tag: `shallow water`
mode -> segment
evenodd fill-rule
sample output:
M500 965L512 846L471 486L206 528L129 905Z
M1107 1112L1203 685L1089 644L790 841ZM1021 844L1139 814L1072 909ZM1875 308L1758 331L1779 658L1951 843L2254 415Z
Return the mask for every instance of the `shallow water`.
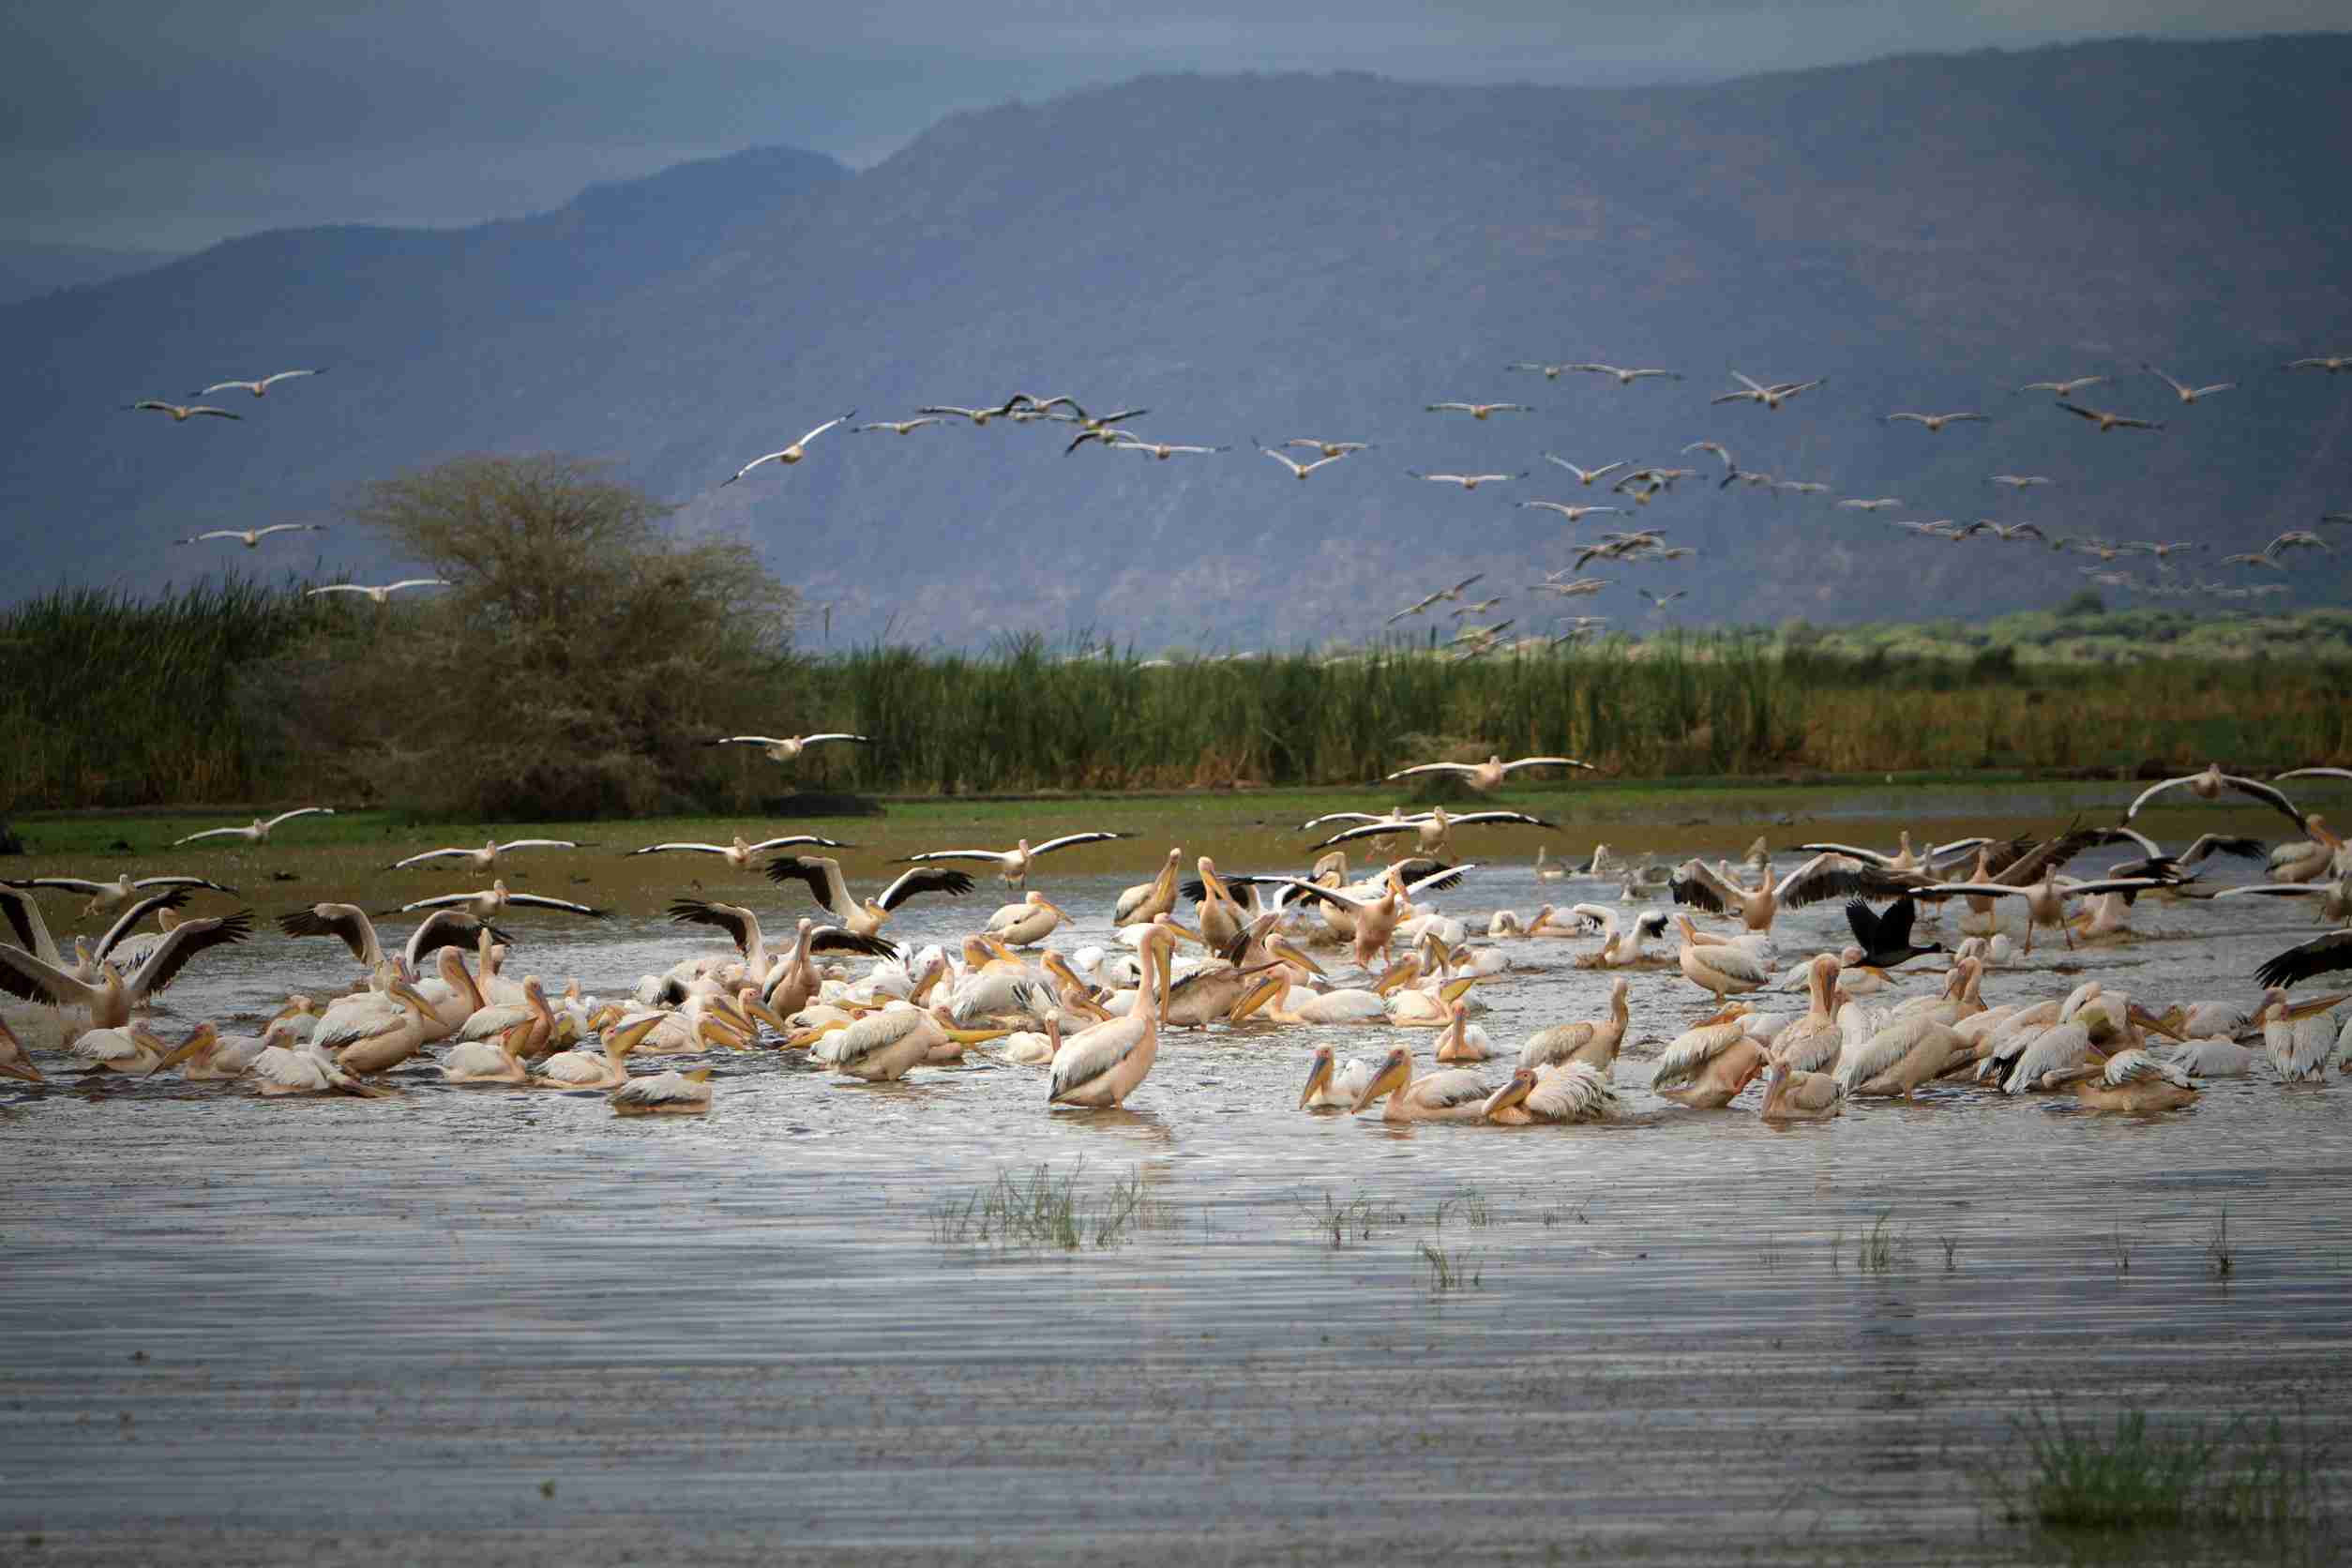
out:
M600 1096L454 1087L405 1074L396 1101L263 1102L228 1089L154 1083L0 1092L8 1183L0 1445L0 1540L40 1533L46 1559L148 1560L169 1547L247 1560L486 1554L502 1560L812 1558L1291 1561L1643 1550L1657 1558L1974 1561L2046 1552L2048 1544L1986 1524L1975 1475L2006 1454L2012 1418L2055 1393L2075 1412L2302 1410L2340 1436L2347 1376L2339 1315L2352 1277L2344 1088L2217 1081L2190 1112L2144 1121L1954 1089L1783 1130L1734 1110L1694 1114L1648 1094L1651 1057L1710 1005L1673 970L1634 973L1624 1126L1406 1129L1293 1108L1312 1045L1367 1054L1430 1033L1368 1028L1177 1034L1125 1113L1048 1112L1042 1069L923 1069L900 1086L842 1085L775 1055L724 1057L708 1120L616 1122ZM2148 1002L2251 996L2254 962L2311 932L2299 906L2143 902L2138 942L2067 953L2054 933L1983 987L1989 1001L2058 994L2088 975ZM1089 1206L1132 1171L1152 1198L1142 1229L1072 1254L949 1244L934 1234L942 1202L1038 1165L1078 1176ZM518 916L517 968L611 991L707 944L659 921ZM173 1020L261 1013L295 985L333 989L349 969L333 948L267 936L194 964L169 994ZM1480 1021L1509 1050L1536 1027L1601 1011L1609 977L1568 967L1588 942L1518 942ZM1440 903L1465 917L1617 891L1536 880L1524 864L1485 870ZM992 883L969 899L912 903L889 929L911 943L957 936L999 900ZM1121 873L1041 882L1081 923L1059 946L1105 937ZM1779 950L1797 958L1842 933L1833 905L1783 916ZM779 909L768 887L700 868L711 894ZM1360 1199L1370 1228L1336 1245L1319 1215ZM1463 1289L1434 1290L1425 1244L1474 1277ZM1877 1268L1860 1244L1875 1225L1895 1244Z

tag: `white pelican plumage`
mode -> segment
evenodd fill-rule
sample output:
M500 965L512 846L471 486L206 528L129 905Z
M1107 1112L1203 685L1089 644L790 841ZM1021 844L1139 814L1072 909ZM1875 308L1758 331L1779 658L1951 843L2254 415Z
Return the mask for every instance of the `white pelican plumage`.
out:
M1516 823L1558 831L1558 824L1524 812L1492 810L1454 814L1438 806L1428 812L1375 819L1337 832L1312 847L1320 850L1358 838L1385 837L1410 828L1414 832L1421 853L1439 857L1452 852L1451 831L1455 826L1497 822Z
M332 594L360 594L380 607L387 605L392 595L409 588L453 585L451 580L435 579L402 580L381 585L366 585L348 583L328 584L306 591L306 597Z
M1346 452L1329 452L1311 461L1302 462L1276 449L1256 442L1260 452L1281 463L1299 480L1304 482L1317 470L1341 460L1349 454Z
M1625 460L1588 470L1555 454L1546 452L1543 454L1545 460L1571 473L1582 486L1589 487L1596 481L1627 465Z
M1499 473L1468 474L1428 473L1409 469L1405 471L1409 476L1430 482L1451 484L1468 492L1473 491L1484 484L1506 482L1529 477L1529 471L1521 471L1517 474Z
M510 906L555 909L601 920L608 918L607 911L544 896L512 893L502 879L494 879L490 888L470 893L456 893L411 901L398 907L397 912L405 913L426 909L463 909L477 921L487 926Z
M156 1035L144 1021L135 1021L123 1025L94 1028L80 1034L68 1048L68 1054L83 1066L83 1072L110 1072L144 1076L172 1055L173 1048Z
M1386 874L1381 891L1376 895L1327 888L1314 882L1286 877L1270 877L1259 879L1289 886L1302 896L1340 908L1353 917L1352 957L1360 968L1373 969L1375 958L1385 964L1397 924L1404 918L1411 897L1425 889L1450 887L1464 874L1478 867L1474 865L1441 867L1408 883L1393 867Z
M2186 787L2197 798L2210 802L2220 799L2225 788L2246 794L2285 816L2300 833L2307 831L2309 819L2274 785L2252 778L2224 773L2216 761L2198 773L2161 780L2142 792L2127 809L2122 819L2127 824L2158 794L2175 788Z
M211 416L241 421L242 416L227 410L209 405L196 404L177 404L158 400L143 400L125 407L129 411L154 411L167 413L176 424L199 416Z
M218 539L234 540L249 550L257 549L262 539L279 533L325 531L327 525L317 523L281 523L241 530L227 529L214 530L173 541L176 545L193 545Z
M2164 428L2162 422L2146 420L2090 408L2072 402L2061 397L2057 403L2059 408L2095 424L2101 432L2120 429L2160 430Z
M1033 890L1027 893L1022 901L1003 906L991 916L987 927L989 933L1012 947L1033 946L1042 942L1066 918L1064 912Z
M872 936L906 900L927 893L943 893L956 897L970 892L974 883L964 872L923 867L903 872L872 901L860 901L850 892L843 879L838 862L828 857L780 855L769 861L764 872L769 881L781 884L797 882L806 886L816 902L854 935Z
M1947 425L1968 422L1989 422L1989 416L1978 412L1962 412L1930 415L1908 411L1900 411L1884 415L1884 422L1900 422L1914 423L1933 433L1941 431Z
M1842 1115L1847 1091L1831 1074L1792 1068L1786 1061L1776 1057L1768 1063L1761 1077L1765 1092L1757 1112L1765 1121L1819 1121Z
M1412 1057L1408 1048L1398 1047L1387 1052L1349 1109L1358 1113L1384 1096L1388 1101L1382 1119L1394 1123L1419 1122L1477 1122L1485 1120L1485 1105L1495 1090L1476 1074L1467 1069L1441 1069L1414 1078Z
M1114 905L1113 923L1115 927L1148 925L1159 915L1174 910L1179 888L1178 876L1183 855L1181 847L1172 847L1153 881L1129 887L1122 892Z
M906 857L910 862L924 863L945 860L976 860L993 862L1003 882L1025 888L1027 878L1037 856L1080 844L1116 840L1129 836L1118 832L1095 830L1063 835L1033 847L1025 837L1018 840L1014 849L1003 852L981 849L965 849L926 852Z
M200 389L190 396L201 397L227 390L242 390L258 399L265 396L271 386L287 380L314 376L323 372L318 369L294 369L276 372L255 380L228 379L217 382Z
M172 841L173 847L206 838L233 837L255 843L267 843L273 831L285 822L313 814L334 815L334 808L313 807L292 809L268 819L255 819L249 825L225 827L201 831Z
M1802 393L1827 384L1827 377L1803 382L1773 384L1768 387L1735 370L1731 372L1734 378L1742 384L1741 388L1711 398L1711 405L1743 400L1755 402L1769 410L1777 411L1783 401Z
M2172 390L2182 404L2192 404L2209 395L2235 388L2239 384L2232 381L2195 386L2179 381L2150 364L2143 362L2141 369L2164 383Z
M541 838L519 838L501 842L494 839L488 840L479 848L445 847L427 851L392 863L386 869L405 869L437 858L462 857L468 859L475 869L486 872L494 868L499 857L516 850L531 848L580 848L580 841Z
M177 1065L184 1079L190 1081L225 1081L243 1078L264 1049L290 1048L297 1043L297 1033L289 1020L273 1020L260 1036L221 1035L210 1022L201 1023L180 1046L148 1068L149 1074Z
M1651 1083L1653 1093L1695 1109L1723 1108L1763 1071L1769 1057L1765 1047L1747 1033L1745 1019L1753 1009L1745 1003L1731 1003L1677 1037L1661 1056Z
M148 957L128 976L111 958L98 962L96 974L86 979L18 948L0 944L0 989L19 998L61 1009L77 1007L86 1009L92 1028L118 1028L128 1023L133 1011L149 1005L196 955L217 946L244 942L249 934L252 911L245 910L230 915L186 920L166 934Z
M1426 412L1461 412L1470 414L1475 419L1485 421L1493 414L1506 412L1533 412L1529 406L1511 402L1476 402L1450 400L1432 403L1425 407Z
M660 1114L676 1115L701 1115L710 1110L714 1096L708 1067L682 1073L674 1070L630 1079L612 1093L610 1100L614 1115L630 1116Z
M831 743L871 744L868 736L850 732L822 732L799 736L773 736L747 734L716 737L703 743L712 746L751 746L760 747L766 758L778 762L792 761L810 746Z
M361 966L371 971L386 957L369 916L358 906L343 903L320 903L279 916L277 924L287 936L296 938L331 936L342 941ZM439 910L429 915L411 933L401 951L403 972L417 973L426 956L445 947L472 945L483 936L487 927L470 916L452 910ZM505 933L487 927L489 935L498 941L507 940Z
M1568 1062L1578 1062L1606 1076L1612 1069L1629 1022L1629 983L1621 976L1611 983L1608 1018L1551 1026L1531 1035L1522 1047L1516 1064L1524 1069Z
M313 1035L311 1046L333 1053L336 1065L354 1075L370 1076L389 1070L419 1052L438 1024L431 1002L404 980L395 977L387 982L384 994L396 1006L352 1015L345 1022L330 1018L323 1020Z
M1421 775L1443 773L1459 776L1473 789L1487 792L1499 787L1512 772L1533 767L1564 767L1594 771L1593 765L1576 759L1559 756L1530 756L1506 762L1494 753L1485 762L1474 764L1448 761L1423 763L1403 768L1385 776L1386 782Z
M2056 1087L2071 1087L2077 1098L2094 1110L2146 1115L2194 1106L2199 1092L2189 1075L2179 1065L2140 1048L2127 1048L2058 1075Z
M1301 1109L1349 1109L1371 1080L1376 1065L1370 1058L1351 1057L1343 1065L1336 1063L1332 1047L1318 1046L1311 1056L1308 1078L1298 1103Z
M774 849L804 845L834 848L853 847L822 836L803 834L774 837L758 842L746 842L738 833L725 845L696 841L667 841L654 844L630 852L631 856L665 852L700 852L719 855L734 869L748 869L757 854Z
M2278 1077L2284 1082L2315 1081L2321 1079L2335 1050L2337 1028L2328 1014L2352 993L2340 993L2296 1002L2282 989L2272 986L2255 1018L2263 1029L2265 1049Z
M758 467L770 462L790 466L803 460L807 444L826 431L854 416L856 412L853 408L810 430L800 438L783 448L761 455L740 468L726 480L721 482L721 487L735 482Z
M1744 942L1710 941L1703 938L1687 917L1675 918L1684 939L1678 954L1679 966L1687 979L1713 995L1720 1008L1728 995L1756 991L1769 982L1774 970L1770 957L1759 946Z
M562 1090L612 1090L627 1083L626 1058L665 1015L649 1012L624 1016L603 1029L599 1050L578 1048L550 1056L538 1064L537 1075L531 1080L535 1086Z
M852 433L868 433L885 431L903 436L927 426L941 423L942 415L921 415L908 420L871 422L854 427Z
M1771 885L1750 891L1727 880L1697 858L1691 859L1677 868L1669 884L1674 901L1717 912L1735 912L1750 931L1768 931L1781 907L1796 908L1835 897L1847 897L1866 887L1863 864L1843 853L1816 854Z
M1457 1000L1448 1004L1446 1018L1437 1038L1436 1058L1442 1064L1489 1060L1494 1054L1484 1028L1469 1024L1466 1005Z
M1592 373L1614 378L1621 386L1629 386L1645 379L1661 379L1682 380L1681 373L1659 368L1622 368L1600 362L1585 362L1566 366L1566 369L1576 372ZM1536 367L1512 367L1517 369ZM1547 379L1551 379L1547 367Z
M1374 444L1351 441L1330 441L1314 438L1291 438L1280 444L1282 447L1301 447L1316 451L1322 457L1333 458L1344 456L1356 451L1371 449Z
M82 914L87 916L111 912L158 888L206 889L235 896L239 889L197 876L166 875L134 879L126 872L114 881L103 882L63 876L0 879L0 886L20 889L50 888L83 893L89 897Z
M1480 1108L1484 1120L1499 1124L1568 1123L1608 1120L1619 1111L1619 1098L1607 1077L1578 1061L1536 1067L1521 1065L1505 1084L1488 1096Z
M1066 1038L1052 1062L1048 1104L1108 1108L1120 1107L1147 1076L1155 1059L1160 1029L1167 1017L1169 995L1169 972L1174 938L1167 927L1155 924L1144 938L1139 953L1148 1000L1140 1000L1129 1016L1099 1023Z

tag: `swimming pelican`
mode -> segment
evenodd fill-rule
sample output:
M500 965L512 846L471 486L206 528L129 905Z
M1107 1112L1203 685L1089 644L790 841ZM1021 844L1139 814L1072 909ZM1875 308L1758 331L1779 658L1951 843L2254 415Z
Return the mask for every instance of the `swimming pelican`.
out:
M1655 1093L1695 1109L1723 1108L1735 1099L1764 1068L1769 1057L1765 1048L1747 1033L1744 1020L1753 1009L1745 1003L1730 1003L1678 1037L1661 1056L1651 1086Z
M415 587L453 585L451 580L434 579L410 579L375 586L346 583L328 584L307 591L305 596L344 593L363 595L379 606L387 605L393 593Z
M487 925L511 906L556 909L601 920L609 917L605 911L581 904L543 896L511 893L502 879L493 879L491 888L470 893L456 893L410 901L399 907L395 912L408 913L424 909L463 908L477 921Z
M1116 1108L1143 1081L1154 1063L1160 1029L1168 1013L1169 972L1174 937L1168 927L1156 924L1145 934L1138 955L1143 963L1143 989L1146 995L1127 1016L1094 1025L1066 1038L1053 1060L1048 1104Z
M1411 1052L1403 1046L1387 1052L1349 1109L1358 1113L1384 1096L1388 1102L1382 1119L1394 1123L1421 1122L1477 1122L1485 1120L1485 1105L1495 1090L1475 1073L1466 1069L1440 1069L1414 1078Z
M682 1073L674 1070L630 1079L612 1093L610 1100L614 1115L630 1116L659 1114L702 1115L711 1108L714 1093L710 1082L711 1069L702 1068Z
M83 1065L84 1073L114 1072L143 1077L153 1072L158 1065L174 1056L173 1048L155 1034L145 1021L135 1021L123 1025L90 1029L75 1038L68 1053ZM188 1039L197 1044L211 1025L204 1024Z
M1931 1012L1921 1012L1892 1019L1858 1047L1842 1053L1834 1078L1847 1095L1911 1098L1913 1089L1947 1072L1956 1059L1973 1056L1972 1048L1947 1023Z
M158 400L143 400L125 407L129 411L155 411L167 413L176 424L196 416L213 416L240 421L242 415L214 406L198 404L188 405L176 404Z
M279 371L256 380L222 380L200 389L190 396L201 397L226 390L245 390L256 399L265 396L270 387L286 380L313 376L323 372L316 369L295 369Z
M1547 846L1539 845L1538 854L1533 868L1536 879L1543 881L1555 881L1565 880L1568 868L1561 863L1547 860ZM1490 934L1500 934L1490 930Z
M2071 1087L2078 1099L2094 1110L2135 1114L2149 1114L2194 1106L2199 1092L2184 1069L2142 1048L2133 1047L2056 1076L2055 1087Z
M1540 1030L1524 1043L1517 1059L1519 1068L1533 1068L1569 1062L1580 1063L1606 1077L1612 1069L1629 1022L1629 983L1621 976L1612 981L1609 1001L1609 1015L1606 1019L1577 1021Z
M554 1054L539 1063L537 1074L530 1080L535 1086L562 1090L612 1090L629 1082L626 1059L666 1015L653 1011L624 1016L604 1028L598 1051L579 1048Z
M250 909L229 915L185 920L167 933L152 954L127 977L112 959L101 960L88 980L18 948L0 944L0 989L23 1000L60 1008L85 1008L93 1029L119 1028L128 1023L133 1011L150 1005L196 955L217 946L243 942L250 933Z
M390 1010L355 1014L343 1022L331 1018L321 1021L310 1045L334 1054L334 1061L340 1069L357 1076L374 1076L397 1066L420 1051L437 1022L430 1002L404 980L394 976L387 981L384 992L396 1006Z
M1794 1069L1784 1060L1776 1057L1768 1063L1761 1076L1765 1093L1757 1112L1764 1121L1816 1121L1831 1119L1843 1114L1846 1090L1832 1074Z
M1024 888L1035 858L1055 851L1085 843L1117 840L1130 836L1119 832L1097 830L1063 835L1033 847L1025 837L1018 840L1014 850L1000 852L978 849L927 852L905 857L912 864L945 860L980 860L997 863L999 876L1004 882Z
M756 746L771 761L787 762L795 760L808 747L828 743L870 744L869 738L861 734L843 732L823 732L802 736L783 737L746 734L714 738L704 743L711 746Z
M269 819L255 819L249 825L217 828L188 835L173 841L172 848L205 838L234 837L255 843L267 842L274 829L285 822L300 817L315 814L334 815L334 809L327 807L304 807L286 811Z
M543 847L555 848L581 848L580 841L541 838L520 838L502 842L493 839L488 840L479 848L445 847L427 851L392 863L386 869L396 870L408 868L437 858L460 857L470 860L475 869L486 872L493 869L500 856L520 849Z
M218 539L235 540L249 550L256 549L263 538L279 533L325 531L326 525L316 523L282 523L242 530L224 529L209 531L191 536L172 541L177 545L192 545Z
M1678 962L1686 979L1713 995L1720 1008L1729 994L1758 990L1770 980L1772 971L1772 959L1759 947L1747 942L1704 939L1686 916L1675 917L1685 940L1678 954Z
M731 484L761 465L773 461L788 466L795 464L804 459L806 444L836 426L854 417L856 410L852 409L810 430L803 436L787 446L754 459L731 475L722 485Z
M1457 1000L1448 1004L1446 1019L1437 1038L1436 1058L1442 1064L1488 1060L1493 1054L1484 1029L1469 1023L1466 1005Z
M1319 1045L1312 1054L1308 1078L1299 1102L1300 1109L1349 1109L1372 1079L1376 1065L1370 1058L1350 1057L1342 1067L1336 1065L1332 1047Z
M1592 764L1573 758L1553 756L1533 756L1504 762L1498 754L1492 754L1486 761L1479 764L1441 761L1409 766L1385 776L1385 782L1420 775L1441 773L1457 775L1475 791L1489 792L1499 787L1510 773L1531 767L1566 767L1595 771Z
M1620 1101L1606 1076L1580 1063L1564 1063L1540 1067L1520 1066L1504 1085L1488 1096L1480 1108L1484 1119L1498 1124L1565 1123L1608 1120L1618 1112Z
M1808 1013L1783 1027L1773 1038L1772 1056L1793 1071L1808 1075L1832 1069L1837 1063L1844 1041L1836 1018L1837 984L1843 967L1838 955L1826 953L1817 956L1807 965Z
M748 844L738 833L728 845L691 841L670 841L654 844L630 852L631 856L662 852L702 852L720 855L735 869L747 869L756 855L768 850L801 845L826 847L855 847L817 835L792 835L776 837Z

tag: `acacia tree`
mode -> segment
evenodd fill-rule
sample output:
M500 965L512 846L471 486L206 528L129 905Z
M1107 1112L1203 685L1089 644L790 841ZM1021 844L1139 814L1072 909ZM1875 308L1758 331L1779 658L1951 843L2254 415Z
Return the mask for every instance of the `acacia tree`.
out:
M383 792L420 807L494 818L574 817L654 811L680 805L704 763L700 742L716 727L755 712L789 686L795 596L740 539L680 540L662 527L671 509L583 459L470 456L367 487L351 507L351 518L453 586L403 606L390 626L363 603L331 640L303 710Z

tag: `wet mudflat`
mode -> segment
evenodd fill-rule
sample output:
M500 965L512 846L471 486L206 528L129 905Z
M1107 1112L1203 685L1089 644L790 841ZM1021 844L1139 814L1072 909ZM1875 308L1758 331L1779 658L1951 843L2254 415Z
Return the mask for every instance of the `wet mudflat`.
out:
M1293 1108L1312 1046L1366 1054L1427 1033L1376 1027L1178 1034L1126 1113L1048 1113L1042 1071L981 1063L848 1087L776 1055L725 1057L708 1121L616 1122L600 1096L446 1087L416 1072L397 1100L266 1103L214 1086L21 1087L0 1095L8 1282L0 1297L0 1545L38 1560L960 1560L1307 1562L1455 1559L1849 1561L2065 1560L2075 1545L1998 1524L1983 1507L1979 1475L2013 1458L2013 1420L2057 1396L2076 1415L2265 1413L2340 1435L2352 1403L2341 1304L2352 1284L2345 1090L2219 1080L2190 1112L2143 1121L1953 1088L1782 1131L1734 1109L1693 1114L1647 1093L1655 1050L1709 1008L1672 970L1634 974L1624 1126L1564 1129L1414 1128ZM2067 953L2053 934L1984 986L1991 1001L2053 995L2089 976L2150 1002L2251 994L2254 961L2309 932L2298 908L2143 904L2138 942ZM269 936L188 971L164 1024L263 1012L294 986L341 983L339 956ZM701 944L641 915L601 927L527 924L516 966L613 992ZM1518 942L1480 1021L1508 1049L1538 1026L1600 1012L1609 977L1569 966L1587 942ZM1080 1245L1005 1245L954 1224L950 1206L1042 1167L1074 1185ZM1440 902L1452 913L1618 896L1614 884L1537 882L1523 865L1489 871ZM2164 1539L2136 1549L2151 1560L2328 1554L2335 1542ZM1102 939L1122 873L1044 882L1082 922L1056 945ZM907 908L892 933L916 942L960 934L997 896ZM1784 916L1783 957L1810 954L1842 928L1833 908ZM1115 1226L1114 1189L1141 1184Z

